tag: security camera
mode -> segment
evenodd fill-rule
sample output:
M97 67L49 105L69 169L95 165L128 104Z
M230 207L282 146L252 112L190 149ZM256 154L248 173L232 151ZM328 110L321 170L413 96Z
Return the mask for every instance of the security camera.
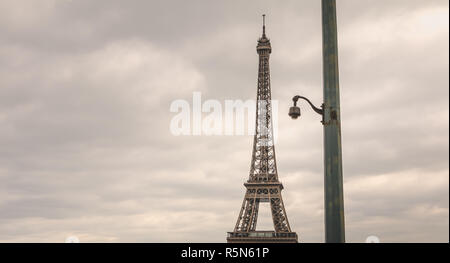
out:
M293 119L297 119L301 114L300 108L297 106L292 106L291 108L290 106L289 112L289 116Z

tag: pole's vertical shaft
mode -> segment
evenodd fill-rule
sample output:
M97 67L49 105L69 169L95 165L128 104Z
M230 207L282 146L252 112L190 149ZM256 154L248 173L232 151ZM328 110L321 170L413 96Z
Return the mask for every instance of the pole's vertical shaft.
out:
M325 242L330 243L345 243L344 205L343 196L342 163L341 138L340 111L339 79L338 62L337 28L336 19L336 0L322 0L322 26L323 48L323 59L324 125L324 162L325 170L324 174L325 184Z

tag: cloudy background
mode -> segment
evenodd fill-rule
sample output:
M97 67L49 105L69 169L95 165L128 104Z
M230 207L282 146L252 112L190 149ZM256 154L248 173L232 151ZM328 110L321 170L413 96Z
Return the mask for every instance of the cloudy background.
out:
M324 242L323 201L322 127L318 116L304 105L302 118L294 122L286 114L293 94L304 94L319 105L322 94L320 1L126 1L43 0L17 1L0 0L0 242L63 242L67 236L75 235L83 242L225 242L226 232L233 230L244 194L243 183L248 176L253 138L249 136L173 136L169 129L170 121L176 114L169 111L171 101L184 99L191 103L193 91L202 91L202 99L253 99L256 95L257 62L256 41L261 33L261 13L267 13L267 31L272 43L271 69L273 98L279 100L277 155L279 175L285 186L284 198L291 227L304 242ZM397 0L338 0L338 18L346 228L347 242L364 242L367 236L376 235L384 242L449 242L449 59L449 1ZM270 227L269 211L262 207L259 229Z

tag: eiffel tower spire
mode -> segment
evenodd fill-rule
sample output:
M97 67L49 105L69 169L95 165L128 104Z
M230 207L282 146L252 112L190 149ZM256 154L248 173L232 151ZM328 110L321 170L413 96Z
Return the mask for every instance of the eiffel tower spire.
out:
M256 121L252 155L249 177L248 181L244 184L246 191L240 213L233 232L229 232L227 242L297 242L298 237L296 233L291 231L281 194L283 187L282 183L278 179L273 133L269 60L270 54L272 50L270 42L265 33L265 15L263 15L263 32L261 37L258 41L256 49L259 56L259 62L257 92L257 102ZM269 202L274 226L274 230L264 231L256 231L259 206L260 202Z
M263 16L263 33L262 37L265 38L266 37L265 32L265 14L261 15Z

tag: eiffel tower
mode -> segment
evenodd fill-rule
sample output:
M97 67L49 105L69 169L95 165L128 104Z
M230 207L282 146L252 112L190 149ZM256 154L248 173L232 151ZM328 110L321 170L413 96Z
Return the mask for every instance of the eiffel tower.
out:
M256 48L259 56L259 66L257 92L256 119L252 158L250 172L248 181L244 184L246 191L238 219L233 232L228 232L227 243L294 243L298 242L297 234L291 230L286 213L281 193L283 186L278 178L273 137L270 76L269 65L269 58L271 51L271 44L265 33L265 15L263 15L263 31L262 36L259 40ZM263 202L269 202L271 210L274 228L273 231L256 231L259 204Z

